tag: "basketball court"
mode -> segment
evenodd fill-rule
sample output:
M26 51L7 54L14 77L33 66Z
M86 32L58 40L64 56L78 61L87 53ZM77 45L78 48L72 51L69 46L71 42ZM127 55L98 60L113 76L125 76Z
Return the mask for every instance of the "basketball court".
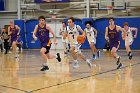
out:
M11 50L7 54L3 53L5 52L4 46L2 51L0 51L0 93L140 93L140 31L139 33L140 25L140 0L0 0L0 37L2 33L1 29L5 29L8 34L8 27L10 26L10 22L13 21L15 25L19 26L20 30L21 41L23 40L22 52L17 51L18 56L17 59ZM69 52L65 54L62 38L59 31L62 26L62 23L66 23L66 26L68 26L68 19L70 16L75 18L74 24L79 25L83 31L86 27L85 22L89 21L93 24L91 26L95 28L98 32L96 40L96 48L100 50L100 56L95 61L92 53L89 43L87 39L85 41L80 48L85 57L90 60L93 66L90 68L85 61L84 61L79 56L78 60L80 67L74 68L74 59ZM117 52L121 58L121 63L124 65L119 69L115 69L117 68L116 61L113 57L109 51L104 51L104 47L106 43L105 36L105 30L109 23L108 18L112 18L113 17L115 21L115 25L118 25L123 28L123 23L126 22L129 24L128 26L137 28L138 30L137 36L131 46L133 56L131 60L128 57L128 55L125 49L125 42L121 37L120 41L121 43L118 51ZM44 65L40 53L40 41L36 37L36 42L33 37L34 29L39 22L38 17L40 16L44 16L45 24L48 24L54 32L56 36L57 45L52 44L50 52L53 54L60 53L61 58L61 62L59 62L55 59L50 59L45 63L49 66L49 70L43 71L39 71ZM49 35L50 38L53 42L53 35ZM65 36L69 36L66 33ZM81 41L84 41L82 38ZM2 47L1 40L0 42ZM80 37L84 38L83 36Z
M110 57L110 53L101 51L101 57L91 63L96 64L97 65L90 69L86 64L87 63L83 62L79 59L80 65L80 67L76 69L73 69L72 64L73 60L68 56L64 56L62 51L56 50L62 53L62 61L63 62L59 63L55 60L49 60L50 71L44 72L39 71L41 67L41 59L39 54L39 50L26 50L21 54L19 54L20 58L17 60L13 59L12 54L7 54L10 56L5 56L4 54L0 54L0 59L2 60L0 64L0 75L1 73L0 80L1 78L0 85L0 92L3 93L57 93L89 93L139 93L140 91L140 86L139 88L140 82L140 76L139 65L140 67L139 56L140 56L139 51L135 51L133 60L130 61L123 50L120 50L119 53L121 55L122 59L123 66L121 70L114 69L116 68L115 61ZM81 50L84 51L85 56L86 54L90 59L89 53L90 55L90 50ZM55 53L57 51L51 51Z

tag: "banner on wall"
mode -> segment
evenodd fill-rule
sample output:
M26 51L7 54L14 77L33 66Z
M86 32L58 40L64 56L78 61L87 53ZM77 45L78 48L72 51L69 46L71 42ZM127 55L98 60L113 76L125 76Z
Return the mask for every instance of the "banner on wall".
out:
M61 2L70 2L70 0L34 0L35 3L55 3L58 2L56 3Z

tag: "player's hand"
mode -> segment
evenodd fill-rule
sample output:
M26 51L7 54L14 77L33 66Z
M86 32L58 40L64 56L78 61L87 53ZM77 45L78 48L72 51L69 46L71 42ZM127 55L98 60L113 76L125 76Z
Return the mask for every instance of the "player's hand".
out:
M95 35L95 39L97 36L98 35Z
M135 38L138 36L134 35L134 39Z
M33 37L36 42L37 38L36 35L35 37Z
M105 37L106 40L109 40L109 37Z
M65 32L62 36L64 40L67 38L67 34Z
M86 37L85 34L83 34L81 35L85 38Z
M117 47L118 50L120 46L120 41L117 43L119 43Z
M54 42L55 45L57 45L57 42Z
M122 40L125 40L124 36L123 38L122 36Z

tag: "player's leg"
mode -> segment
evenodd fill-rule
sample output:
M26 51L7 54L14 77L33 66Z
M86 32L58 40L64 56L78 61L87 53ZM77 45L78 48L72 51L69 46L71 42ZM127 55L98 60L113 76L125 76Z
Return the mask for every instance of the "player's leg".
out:
M129 59L132 59L132 55L130 47L130 45L133 43L126 40L125 43L125 45L126 51L129 57Z
M94 61L96 59L95 50L96 52L95 48L96 50L94 43L92 41L90 44L91 51L92 50L93 57Z
M43 46L40 50L40 52L43 62L43 68L40 70L43 71L49 70L49 68L47 62L47 57L45 53L46 52L46 48L44 47Z
M64 50L64 54L67 54L67 46L66 42L63 42Z
M75 46L71 44L70 47L70 51L72 58L73 56L74 62L73 67L76 68L80 67L79 66L79 64L77 58L77 52L75 50Z
M16 52L17 44L16 46L16 41L13 41L12 44L12 51L16 58L18 57L17 53Z
M85 57L85 56L81 51L80 49L78 52L78 53L81 59L85 61L91 69L92 65L92 64L90 60Z
M114 58L118 59L117 60L116 64L118 65L117 68L117 69L121 68L122 64L120 61L120 57L117 53L117 49L118 50L116 47L112 47L111 52L111 53L114 57Z
M41 71L45 71L49 70L48 64L47 63L47 59L51 59L56 58L60 63L61 61L60 54L58 52L57 55L53 55L49 53L50 47L51 46L45 46L47 47L42 47L40 51L43 61L43 69L42 67Z

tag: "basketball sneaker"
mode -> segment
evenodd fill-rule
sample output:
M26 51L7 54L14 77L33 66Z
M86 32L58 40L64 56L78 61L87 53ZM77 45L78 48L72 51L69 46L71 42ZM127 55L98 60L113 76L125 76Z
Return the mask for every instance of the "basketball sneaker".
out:
M80 67L78 62L74 62L73 67L74 68L79 68Z
M120 57L119 57L116 63L118 65L120 62Z
M119 63L117 67L117 69L120 69L122 67L122 63Z
M131 60L133 56L132 55L130 52L129 57L130 61Z
M93 65L92 64L88 58L87 61L86 61L90 69L91 68L92 68Z
M97 55L93 54L93 60L96 60L96 56Z
M43 66L43 68L39 71L45 71L49 70L49 67L47 66Z
M97 53L98 59L100 56L100 51L98 51Z
M55 54L57 55L57 58L55 58L59 61L57 62L61 62L61 58L59 53Z

